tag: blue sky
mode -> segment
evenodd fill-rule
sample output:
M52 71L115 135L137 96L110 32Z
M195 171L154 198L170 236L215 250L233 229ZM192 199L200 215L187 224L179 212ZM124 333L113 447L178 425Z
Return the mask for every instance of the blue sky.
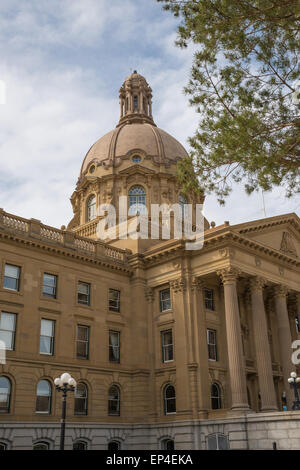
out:
M188 149L187 139L196 129L198 118L193 108L189 107L188 99L183 93L183 87L187 84L194 48L182 51L174 45L177 22L170 13L162 11L161 5L154 0L14 0L0 0L0 79L6 83L6 104L0 106L0 207L9 212L28 218L36 218L47 224L59 227L73 218L69 199L74 189L82 161L91 144L115 126L119 118L118 91L126 76L135 69L145 76L153 91L153 113L156 124L174 136ZM250 197L245 194L241 186L236 186L224 208L219 206L214 196L207 196L204 211L207 219L221 225L227 219L232 224L263 217L261 194L256 193ZM294 211L300 215L299 200L284 198L284 188L279 188L265 195L267 217Z

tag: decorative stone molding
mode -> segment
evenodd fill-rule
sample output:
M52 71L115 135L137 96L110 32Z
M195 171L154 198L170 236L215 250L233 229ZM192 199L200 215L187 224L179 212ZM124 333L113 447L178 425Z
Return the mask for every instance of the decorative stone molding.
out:
M203 281L199 278L195 276L195 277L192 278L191 285L191 290L194 291L200 291L204 286L204 285Z
M257 256L254 257L255 265L259 267L260 267L262 263L261 258Z
M182 292L186 290L186 282L185 278L182 277L175 280L171 281L170 282L170 286L172 290L176 293L177 292Z
M251 278L249 281L249 286L251 290L262 290L264 286L265 286L267 282L264 278L257 276L258 277Z
M279 266L278 269L280 275L283 276L284 276L284 268L281 266Z
M219 253L221 257L225 258L228 257L230 258L234 258L235 254L235 250L232 248L227 247L225 248L219 249Z
M291 255L297 257L297 252L293 242L292 237L289 232L283 232L281 243L280 250L281 251L289 255Z
M286 297L288 293L288 288L285 286L280 284L280 285L275 286L273 289L273 294L275 298L278 297Z
M229 266L219 271L217 271L217 275L220 276L223 284L230 284L236 282L238 278L241 274L241 271L237 268Z
M152 301L153 303L154 297L154 292L153 288L151 288L147 287L146 289L145 287L145 295L147 302L151 303Z

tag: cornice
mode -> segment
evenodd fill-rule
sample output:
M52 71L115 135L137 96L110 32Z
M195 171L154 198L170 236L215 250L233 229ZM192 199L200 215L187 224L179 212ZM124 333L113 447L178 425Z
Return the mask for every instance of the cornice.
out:
M226 243L231 243L235 246L241 246L249 248L255 254L259 253L275 259L285 264L300 268L300 259L287 255L280 251L267 246L255 240L246 237L232 230L228 230L228 228L223 228L220 233L208 233L204 235L204 244L202 249L198 251L191 251L185 250L185 244L184 240L173 240L173 244L164 247L162 246L150 252L144 254L146 265L155 264L171 254L176 255L185 253L186 256L190 256L201 253L205 253L217 248L222 248ZM230 256L230 252L227 252L228 256Z
M0 230L0 239L8 240L22 245L29 248L34 248L45 252L54 254L58 256L62 256L70 259L79 261L91 264L107 269L115 271L120 271L126 273L127 275L131 275L132 271L130 267L126 264L122 264L112 260L108 260L97 258L92 257L82 253L78 250L63 247L63 246L52 244L51 245L44 241L32 238L24 238L16 234Z

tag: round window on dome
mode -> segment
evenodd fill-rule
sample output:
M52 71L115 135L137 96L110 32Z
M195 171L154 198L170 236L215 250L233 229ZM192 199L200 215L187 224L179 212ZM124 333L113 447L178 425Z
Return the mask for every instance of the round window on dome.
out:
M132 158L132 162L137 163L141 162L142 159L141 156L137 155L134 155Z
M94 173L95 169L95 165L92 165L89 170L90 173Z

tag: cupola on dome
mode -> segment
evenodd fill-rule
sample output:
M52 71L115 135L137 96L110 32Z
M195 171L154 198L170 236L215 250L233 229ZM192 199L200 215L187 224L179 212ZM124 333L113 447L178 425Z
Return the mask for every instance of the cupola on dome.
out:
M123 158L130 158L135 151L153 159L154 163L168 165L188 156L187 152L181 144L173 137L163 130L157 127L153 120L152 113L152 91L145 78L135 71L127 77L120 89L120 119L118 124L115 129L109 132L99 139L89 150L83 162L81 170L81 175L85 174L92 162L106 166L117 166Z

